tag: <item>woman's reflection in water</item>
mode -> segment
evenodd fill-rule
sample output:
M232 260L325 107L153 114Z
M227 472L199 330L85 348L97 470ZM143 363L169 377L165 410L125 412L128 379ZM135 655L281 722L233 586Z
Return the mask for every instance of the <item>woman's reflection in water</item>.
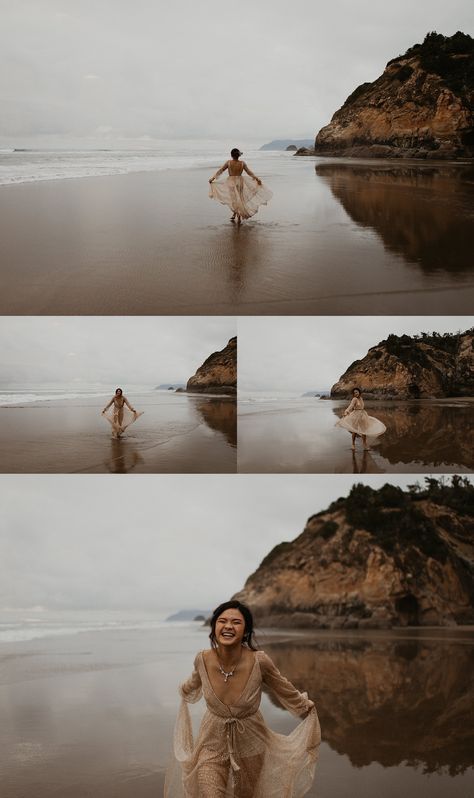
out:
M128 473L135 469L136 466L144 463L144 458L129 439L123 441L119 438L117 439L111 438L111 445L110 454L108 458L104 460L104 465L109 473Z

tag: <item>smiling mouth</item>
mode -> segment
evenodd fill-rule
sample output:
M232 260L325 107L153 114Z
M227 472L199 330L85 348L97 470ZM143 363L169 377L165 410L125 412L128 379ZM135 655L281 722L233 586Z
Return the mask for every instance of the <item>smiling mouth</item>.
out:
M231 632L222 632L221 635L221 637L231 639L235 637L235 634Z

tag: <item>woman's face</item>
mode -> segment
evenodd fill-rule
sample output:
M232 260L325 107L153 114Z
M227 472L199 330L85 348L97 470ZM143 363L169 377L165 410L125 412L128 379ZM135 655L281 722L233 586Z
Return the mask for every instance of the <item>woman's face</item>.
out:
M215 635L218 646L230 646L242 643L245 632L245 621L241 612L237 609L229 609L218 616L215 627Z
M122 391L119 387L115 392L117 396L121 396L122 395Z
M354 397L358 398L360 395L360 391L357 389L356 388L353 392Z

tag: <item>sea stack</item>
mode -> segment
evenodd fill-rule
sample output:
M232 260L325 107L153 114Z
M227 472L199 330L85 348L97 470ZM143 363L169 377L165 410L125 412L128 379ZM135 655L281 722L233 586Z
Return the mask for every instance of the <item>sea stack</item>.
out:
M237 389L237 337L233 337L229 341L226 347L220 351L212 353L197 370L195 374L187 382L186 390L195 393L197 392L215 394L236 395Z
M474 328L463 333L453 334L422 333L418 336L401 336L391 335L369 350L365 357L352 363L331 389L331 398L347 398L354 387L360 388L365 397L376 398L435 398L465 396L474 396Z
M310 517L302 533L293 541L279 544L264 559L256 571L248 578L242 591L234 596L251 607L260 626L323 629L386 628L404 626L444 626L474 623L474 486L460 477L453 477L451 485L428 478L426 490L414 485L409 491L387 484L377 491L362 483L353 487L348 497L333 502L327 510Z
M373 82L364 83L355 89L342 106L333 116L330 123L320 130L315 139L315 155L331 156L395 158L453 159L474 157L474 38L459 31L449 38L434 32L428 34L422 44L415 44L403 55L389 61L382 75Z

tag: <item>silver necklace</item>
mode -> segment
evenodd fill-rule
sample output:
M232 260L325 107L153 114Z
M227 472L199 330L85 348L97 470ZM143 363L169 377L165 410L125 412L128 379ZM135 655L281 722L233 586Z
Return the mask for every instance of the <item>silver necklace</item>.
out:
M236 669L240 661L240 656L239 659L236 664L232 667L230 671L226 671L223 667L219 659L217 657L218 661L219 671L224 678L224 682L227 683L228 679L232 676L233 676Z
M221 674L222 674L224 678L224 682L227 683L228 679L232 676L233 676L236 669L237 665L233 666L233 667L229 672L225 671L220 662L219 663L219 670Z

